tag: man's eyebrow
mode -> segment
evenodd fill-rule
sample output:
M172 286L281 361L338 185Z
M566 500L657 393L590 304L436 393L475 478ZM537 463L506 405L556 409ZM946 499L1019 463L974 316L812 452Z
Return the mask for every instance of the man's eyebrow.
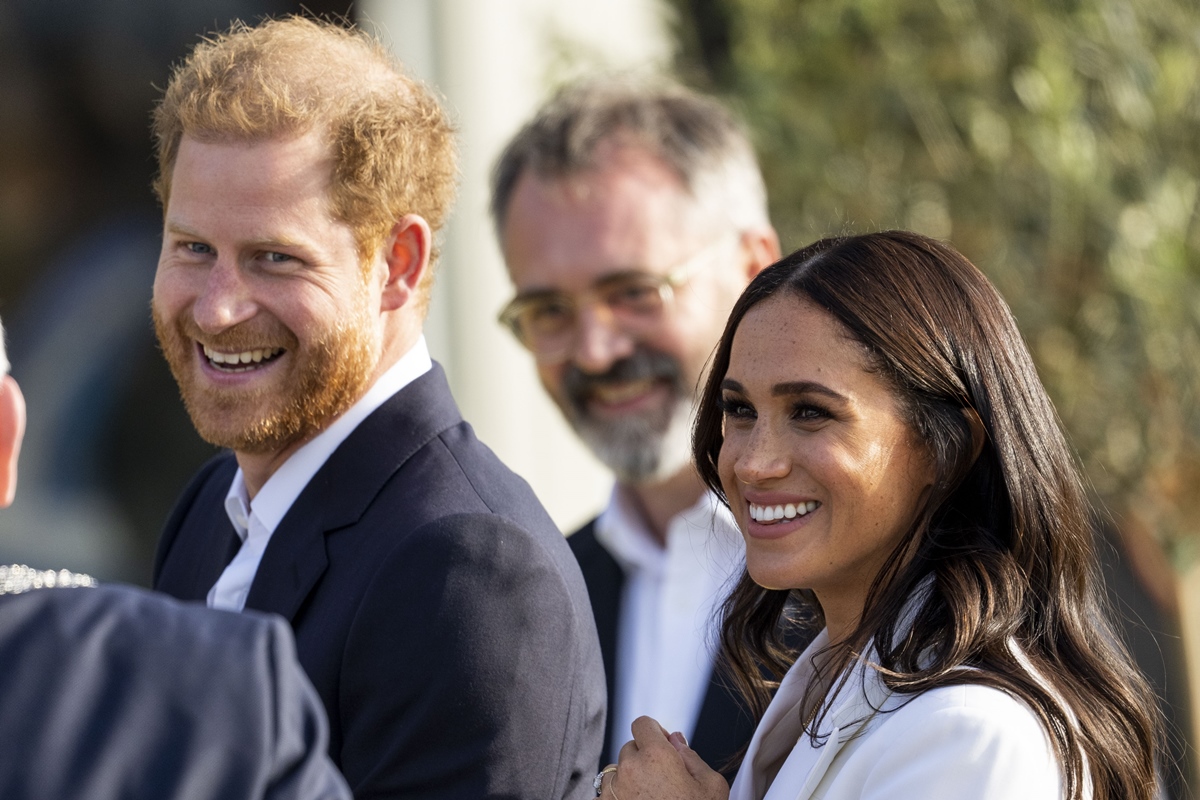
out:
M303 247L307 245L300 240L287 237L269 237L245 242L246 246L263 249ZM178 235L203 240L207 238L185 225L176 221L167 220L164 227L167 232Z
M593 281L584 291L600 289L611 284L630 279L658 278L662 277L640 269L623 269L604 274ZM555 297L569 297L573 292L547 287L525 289L517 293L516 298L520 300Z
M533 288L535 289L523 290L516 294L515 300L523 301L545 299L566 297L567 293L560 290L548 288Z
M165 230L168 232L196 238L202 238L193 230L179 222L168 219L165 223Z

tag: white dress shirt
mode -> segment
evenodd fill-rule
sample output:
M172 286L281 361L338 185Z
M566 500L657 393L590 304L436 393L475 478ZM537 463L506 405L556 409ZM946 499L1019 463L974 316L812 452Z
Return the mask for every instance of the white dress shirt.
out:
M225 509L243 545L207 594L208 607L239 611L243 609L264 552L275 530L304 488L338 447L364 419L404 387L431 369L432 363L423 335L413 347L382 375L356 403L323 431L292 454L269 478L251 502L240 466L235 474L225 500Z
M616 697L610 698L609 712L613 717L611 752L615 754L631 738L630 727L635 718L649 714L670 731L680 731L692 737L711 675L717 644L716 612L744 566L744 543L732 515L712 493L706 493L696 505L671 519L667 529L665 549L659 545L625 492L618 485L596 523L595 537L615 558L625 575L617 637Z

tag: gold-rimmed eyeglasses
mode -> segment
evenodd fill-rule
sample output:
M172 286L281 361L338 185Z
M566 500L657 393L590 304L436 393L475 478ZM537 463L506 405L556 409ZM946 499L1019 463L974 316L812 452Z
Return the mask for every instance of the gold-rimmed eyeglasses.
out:
M502 309L498 318L533 355L539 363L552 364L566 359L576 344L579 311L585 304L596 303L606 311L612 324L631 334L642 332L657 324L673 301L675 293L691 276L697 263L736 239L736 235L721 237L698 250L663 275L640 270L626 270L603 276L592 287L573 294L548 289L531 291L517 296Z

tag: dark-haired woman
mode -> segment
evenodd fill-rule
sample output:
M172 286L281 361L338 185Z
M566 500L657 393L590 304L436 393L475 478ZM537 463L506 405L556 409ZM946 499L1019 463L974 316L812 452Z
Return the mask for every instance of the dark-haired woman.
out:
M731 797L740 800L935 798L939 800L1147 800L1155 794L1154 752L1160 733L1150 692L1112 632L1100 600L1089 507L1078 468L1007 306L984 276L951 247L916 234L896 231L819 241L759 274L732 311L702 396L695 432L695 458L706 483L724 498L738 520L746 542L746 573L725 605L722 636L735 679L761 719L732 790L682 740L643 716L597 791L624 800ZM825 628L799 657L784 644L797 607ZM782 679L773 700L764 673Z

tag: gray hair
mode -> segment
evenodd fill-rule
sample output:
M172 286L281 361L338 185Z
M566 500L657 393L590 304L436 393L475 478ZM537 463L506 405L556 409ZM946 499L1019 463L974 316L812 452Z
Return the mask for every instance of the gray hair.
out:
M490 208L497 232L502 238L505 219L516 184L527 169L543 179L563 178L595 167L600 146L614 141L646 149L675 171L700 209L727 220L736 231L770 226L764 182L746 132L727 109L715 100L669 81L641 82L632 79L607 77L571 84L559 90L517 134L502 152L493 170Z

